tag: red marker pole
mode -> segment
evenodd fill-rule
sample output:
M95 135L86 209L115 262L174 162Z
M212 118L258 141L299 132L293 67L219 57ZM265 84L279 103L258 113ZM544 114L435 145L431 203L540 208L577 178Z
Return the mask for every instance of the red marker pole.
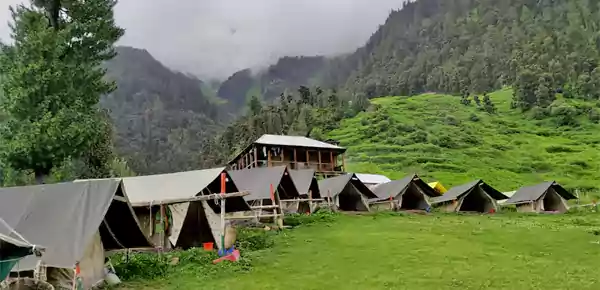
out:
M221 207L221 211L220 215L221 219L221 227L222 231L221 238L221 249L225 254L225 234L226 230L225 221L225 204L226 200L225 196L226 188L226 173L222 171L221 176Z

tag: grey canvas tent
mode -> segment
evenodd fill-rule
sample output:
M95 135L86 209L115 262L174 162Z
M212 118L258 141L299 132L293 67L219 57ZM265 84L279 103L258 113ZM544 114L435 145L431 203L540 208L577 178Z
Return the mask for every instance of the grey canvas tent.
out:
M303 169L301 170L289 170L290 175L300 195L301 200L291 207L296 209L296 212L304 213L308 213L313 212L316 207L316 203L313 203L313 199L321 202L321 197L317 180L314 169Z
M560 213L568 211L568 207L566 200L576 199L577 197L570 193L559 184L554 181L549 182L545 182L532 186L523 187L516 191L503 205L515 205L518 212L558 212Z
M398 210L428 210L430 207L429 198L440 196L440 194L438 193L425 183L420 177L415 174L412 174L401 179L388 182L374 186L372 190L379 198L369 200L372 208Z
M369 211L368 200L373 199L378 197L374 193L357 178L354 173L346 174L321 180L318 183L321 194L322 197L326 199L338 209L345 211Z
M278 206L278 214L282 214L285 204L282 205L281 200L290 200L299 198L300 195L296 187L286 166L278 166L274 167L263 167L240 170L236 170L228 171L233 181L240 190L247 191L251 194L244 197L248 203L255 207ZM271 198L271 188L273 192L273 196ZM271 203L273 197L275 204ZM267 211L272 213L272 210Z
M452 212L480 212L485 213L497 211L497 201L507 199L505 195L498 191L481 180L477 180L469 183L454 187L449 190L441 196L433 198L431 201L432 205L436 206L445 211Z
M7 188L0 188L0 216L8 226L20 234L30 243L43 246L46 252L40 257L28 256L14 266L13 271L29 271L35 268L39 260L47 267L48 282L58 287L72 287L73 269L78 263L85 290L89 289L95 284L104 280L104 250L127 248L150 247L150 243L141 230L120 181L114 180L95 180L90 181Z
M319 198L321 197L317 179L315 173L315 169L303 169L301 170L289 170L290 175L301 197L308 197L310 191L313 198Z
M285 210L293 212L298 209L287 209L291 206L289 202L281 202L299 198L300 196L294 183L286 166L276 166L274 167L260 167L241 170L231 170L229 173L234 182L240 190L248 191L250 194L244 197L255 210L250 214L256 216L258 222L266 217L273 217L274 222L283 226L283 221L281 218ZM273 191L271 197L271 190Z
M204 242L213 242L218 241L222 230L220 223L220 206L218 201L176 202L199 196L220 193L221 189L221 174L225 174L225 193L238 192L238 189L229 176L224 167L217 168L164 174L121 178L124 188L130 200L141 226L145 233L153 242L154 246L169 249L173 247L180 248L200 247ZM225 209L226 213L251 210L242 196L227 198ZM219 248L221 243L215 243Z

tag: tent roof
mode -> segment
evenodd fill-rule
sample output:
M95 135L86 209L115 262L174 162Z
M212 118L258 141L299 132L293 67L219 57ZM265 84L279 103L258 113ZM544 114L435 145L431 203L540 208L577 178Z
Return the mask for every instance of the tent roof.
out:
M383 175L375 174L371 174L355 173L356 177L362 182L366 184L380 184L388 182L392 181L391 180L391 179Z
M389 199L390 196L396 196L401 193L408 187L411 182L414 182L427 196L432 197L436 197L440 195L428 185L416 174L412 174L405 177L401 179L392 181L375 186L372 190L378 197L379 200L385 199Z
M131 202L134 206L143 206L152 203L157 204L163 201L175 199L188 198L196 196L202 192L206 187L219 178L221 173L226 172L224 167L218 168L163 174L122 178L124 187Z
M289 170L290 175L300 195L308 194L312 182L316 181L315 173L315 169L304 169L300 170Z
M0 217L0 261L7 259L14 258L23 257L31 253L33 249L34 245L31 244L23 239L22 236L15 231Z
M272 145L289 146L302 147L327 149L346 150L345 148L335 145L313 139L302 136L294 136L278 135L264 134L253 143L255 144Z
M226 173L226 182L231 183L227 185L228 189L238 190L224 167L216 168L163 174L117 178L112 180L122 180L125 191L133 207L148 206L154 204L167 203L173 200L191 198L197 196L212 183L219 180L221 173ZM229 197L226 206L226 212L243 211L251 209L244 200L243 197ZM83 180L75 180L78 182Z
M514 204L518 203L531 202L537 200L542 197L543 194L551 188L552 188L562 197L567 200L578 198L570 193L559 184L554 181L545 182L535 185L522 187L515 192L504 204Z
M437 203L446 202L458 199L464 195L469 193L474 187L479 186L492 198L496 200L501 200L509 198L497 190L487 184L482 180L476 180L462 185L460 185L452 188L445 193L441 196L432 199L432 203Z
M94 234L98 232L120 185L120 181L107 179L88 181L7 188L0 188L0 217L6 221L7 226L19 233L32 244L40 245L46 249L42 259L47 266L61 268L72 268L83 256L85 248L89 243ZM145 247L150 245L138 225L137 233L131 228L127 229L127 237L120 236L119 241L133 247ZM34 269L37 262L37 257L29 256L19 263L19 270ZM137 239L137 244L132 245L125 240ZM120 201L113 201L122 205L128 207L128 204ZM11 232L1 232L5 235L10 236ZM130 206L128 214L133 218Z
M253 200L270 199L270 185L272 184L275 191L282 181L284 174L288 173L287 166L277 166L275 167L262 167L240 170L236 170L228 171L233 181L240 190L247 191L251 194L245 196L244 198L249 201Z
M374 193L357 178L355 174L351 173L338 176L321 180L318 183L320 192L322 197L329 197L333 198L339 194L343 191L347 184L351 182L367 199L372 199L378 197Z

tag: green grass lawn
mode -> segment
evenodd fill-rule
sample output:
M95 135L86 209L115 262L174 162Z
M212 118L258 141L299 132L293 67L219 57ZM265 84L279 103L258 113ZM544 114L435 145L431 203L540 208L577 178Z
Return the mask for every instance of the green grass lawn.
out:
M600 221L598 214L540 215L497 214L493 216L437 214L427 216L382 214L366 216L340 216L332 223L297 227L277 236L275 247L251 253L252 267L251 271L208 277L185 274L171 275L159 281L130 282L121 289L424 289L598 289L600 261Z
M416 172L428 181L438 180L448 187L458 185L480 178L502 191L510 191L522 186L554 179L569 189L578 189L582 193L587 192L598 193L600 176L600 125L592 122L585 110L597 110L597 103L560 98L555 105L568 104L569 108L580 111L574 119L580 124L576 126L558 126L557 118L553 116L538 120L532 117L532 112L524 113L510 108L512 93L510 88L490 94L490 98L497 108L497 113L491 115L480 109L474 103L469 106L462 105L459 97L435 94L428 94L412 97L383 97L372 100L373 108L353 118L343 120L339 129L330 132L328 136L337 140L348 149L348 171L364 173L382 173L393 179L401 178L410 173Z

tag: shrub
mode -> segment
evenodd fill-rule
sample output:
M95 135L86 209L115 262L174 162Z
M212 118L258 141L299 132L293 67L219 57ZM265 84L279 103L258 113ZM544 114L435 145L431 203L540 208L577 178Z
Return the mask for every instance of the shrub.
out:
M149 279L161 278L167 275L170 270L170 266L166 260L166 257L153 253L131 253L127 258L127 254L116 254L111 257L111 261L119 277L124 280Z
M476 122L480 121L480 118L474 113L472 113L469 118L471 121Z
M267 231L263 229L257 228L239 228L237 231L236 247L241 250L246 251L254 251L266 249L274 246L273 235L277 233L271 231Z
M317 223L330 223L334 221L337 216L337 214L329 210L325 210L321 209L310 215L300 214L295 214L286 216L284 220L284 224L290 226L295 227L303 225L309 225Z

